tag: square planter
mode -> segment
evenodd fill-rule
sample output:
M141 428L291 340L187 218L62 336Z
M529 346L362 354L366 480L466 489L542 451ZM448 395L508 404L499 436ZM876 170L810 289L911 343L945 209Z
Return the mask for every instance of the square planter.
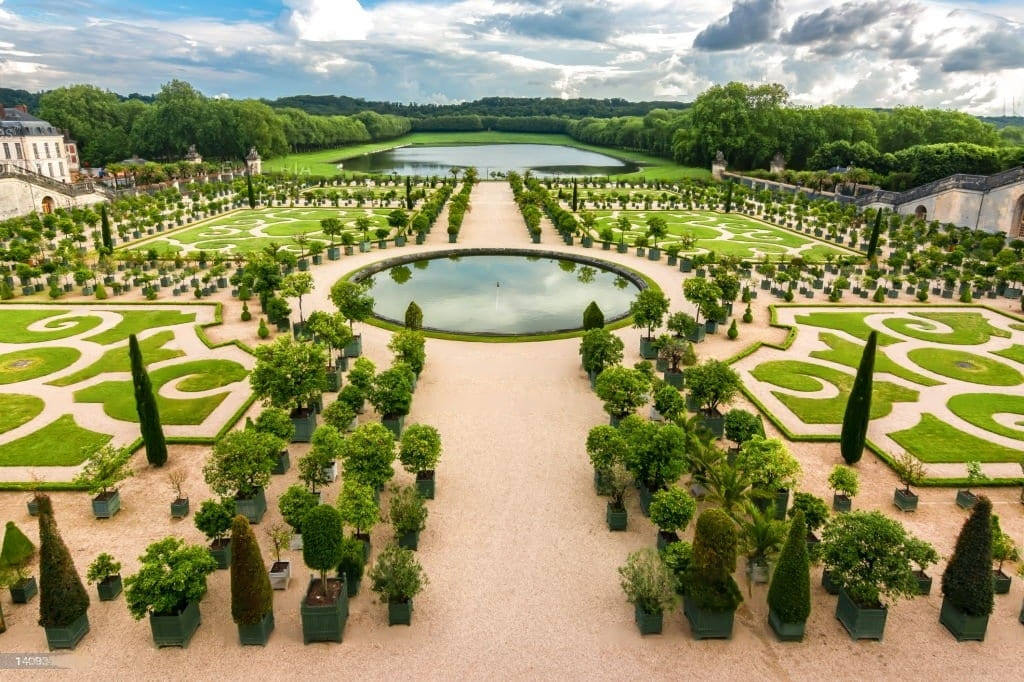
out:
M697 639L718 638L731 639L734 617L734 611L714 611L701 608L691 599L684 595L684 613L689 623L693 637Z
M788 642L793 641L798 642L803 641L806 627L806 622L794 623L787 623L782 621L772 608L770 609L768 621L772 630L780 641Z
M333 246L327 248L328 259L333 261L340 259L341 253L340 248Z
M189 498L179 498L171 502L170 509L172 519L173 518L184 518L188 516L190 509Z
M38 515L38 502L34 495L27 501L27 509L29 514L34 517Z
M250 498L235 498L237 514L241 514L247 518L251 524L258 524L268 509L265 494L263 488L258 488L255 494Z
M260 622L252 625L247 625L237 624L240 645L250 645L265 646L275 626L273 610L265 614Z
M606 502L606 521L609 531L626 531L628 524L628 513L625 507L619 508L614 507L611 501Z
M617 252L621 254L624 254L628 252L628 247L625 243L621 243L617 245Z
M386 416L381 418L381 423L395 436L396 440L400 438L404 425L405 415L397 415L395 416Z
M121 506L119 494L117 490L101 494L92 499L92 507L95 518L111 518L118 512Z
M75 649L80 640L89 632L90 628L87 614L82 614L80 617L66 627L44 627L48 646L51 651L57 649Z
M680 538L676 532L659 530L657 534L656 545L659 552L663 550L671 544L680 542Z
M418 549L419 530L414 532L406 533L396 537L398 546L405 549L409 549L414 551Z
M316 411L305 408L300 408L292 411L290 416L295 429L295 433L291 442L310 442L317 423Z
M634 618L641 635L654 634L661 634L663 627L663 613L651 613L646 611L639 605L634 605Z
M328 366L325 368L326 388L326 392L337 392L341 389L343 382L341 371L337 366Z
M172 614L150 614L149 621L154 642L157 647L174 646L187 647L194 633L201 623L201 615L199 609L198 602L189 602L180 612Z
M642 513L645 517L649 517L649 507L652 501L654 492L641 483L637 486L640 505Z
M231 542L230 538L222 538L224 539L216 540L209 545L208 549L212 557L216 560L218 569L229 569L231 562Z
M327 580L331 590L336 591L337 595L333 601L323 600L315 603L309 596L313 586L320 579L311 579L306 595L300 606L300 615L302 624L304 645L313 642L326 641L341 642L348 615L348 603L347 588L344 577Z
M977 501L978 496L968 490L958 490L956 496L956 504L960 507L968 510L972 509Z
M650 360L658 358L658 354L657 350L654 346L654 338L649 338L641 337L640 342L640 349L639 351L642 358Z
M332 483L336 481L338 477L338 466L337 461L332 460L330 463L323 467L324 475L328 482Z
M38 584L34 575L21 580L16 584L11 586L9 589L13 603L20 604L28 603L38 592Z
M411 625L411 621L413 608L413 603L411 599L405 602L388 603L388 626L399 625Z
M933 578L923 571L917 569L914 573L917 580L918 586L918 595L922 596L926 596L930 594L933 582Z
M682 371L675 372L669 371L665 371L663 375L665 382L679 390L684 389L684 375Z
M355 335L352 341L347 344L344 348L344 356L351 358L355 358L360 356L362 352L362 340L361 335Z
M293 533L289 541L289 549L293 551L299 551L303 549L303 539L301 533Z
M277 475L283 475L290 469L290 457L288 449L282 449L277 455L274 467L271 471L272 474Z
M822 574L822 580L821 584L828 594L833 595L838 595L842 585L837 581L833 579L831 572L826 569Z
M1012 577L1004 573L1000 570L993 570L993 579L994 593L1000 595L1009 593L1012 581Z
M122 579L120 575L112 575L97 583L97 590L99 595L100 601L112 601L122 592Z
M887 608L864 608L856 604L847 594L841 587L836 609L836 616L847 631L852 639L872 639L881 641L883 637L887 615Z
M289 584L291 575L290 567L292 563L288 560L278 560L273 562L268 572L271 586L273 590L286 590Z
M852 508L852 498L842 494L834 493L832 507L835 512L849 512Z
M919 496L911 491L897 488L894 492L894 505L902 511L907 512L916 510L919 502Z
M972 616L965 613L944 598L940 610L940 622L959 642L966 641L984 641L988 623L989 616Z
M688 340L692 343L699 343L704 340L707 332L705 325L698 325L686 335Z
M420 495L425 499L434 499L435 495L435 470L425 470L417 473L415 482L416 488Z

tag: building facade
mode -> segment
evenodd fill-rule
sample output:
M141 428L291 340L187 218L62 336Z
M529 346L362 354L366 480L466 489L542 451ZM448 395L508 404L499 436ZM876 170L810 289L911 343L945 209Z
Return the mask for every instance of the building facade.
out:
M79 167L77 149L73 141L67 140L63 132L49 123L29 114L24 104L10 107L0 105L0 163L13 166L29 174L34 174L69 184Z

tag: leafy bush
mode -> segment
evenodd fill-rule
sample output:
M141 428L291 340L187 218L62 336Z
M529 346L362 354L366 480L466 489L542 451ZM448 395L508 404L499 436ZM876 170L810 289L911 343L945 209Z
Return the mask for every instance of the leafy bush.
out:
M124 580L126 602L132 616L138 620L150 613L157 615L168 615L178 613L190 602L198 601L205 594L207 587L207 576L218 568L216 561L206 548L196 545L186 545L181 538L167 537L148 546L144 554L139 557L140 565L139 572Z
M367 533L380 518L378 505L375 499L373 488L360 482L357 478L345 478L337 502L337 506L343 524L354 528L357 533Z
M828 478L828 487L838 493L849 497L853 497L859 492L859 479L857 473L851 468L841 465L836 465L833 469Z
M384 548L370 572L371 589L378 594L381 602L391 604L409 602L428 582L427 577L423 574L422 567L417 560L413 551L399 547L397 544L391 543Z
M303 560L309 568L319 571L321 583L326 583L326 571L337 567L341 559L342 537L342 519L338 511L329 505L318 505L307 514L303 522Z
M435 427L424 424L410 424L405 428L400 439L399 459L406 471L414 474L435 469L441 454L441 441L439 432Z
M790 518L794 519L797 512L804 514L804 520L808 533L814 533L825 525L830 516L830 511L824 500L810 493L802 492L796 492L793 496L793 502L787 513Z
M283 519L293 530L297 534L301 534L304 521L308 512L320 504L318 496L303 486L296 484L289 487L279 498L278 505Z
M673 609L678 599L675 590L675 582L672 574L655 548L648 547L630 553L625 565L619 567L620 583L626 595L628 602L651 614L663 613Z
M414 486L393 486L390 500L389 517L395 532L396 538L411 533L419 532L424 529L428 511L420 494Z
M651 520L661 531L670 532L677 532L685 529L693 518L696 512L696 502L688 492L676 486L654 492L649 510Z
M100 583L108 578L119 574L122 566L120 562L115 561L113 556L108 553L101 553L87 568L86 578L89 584Z
M295 429L295 425L286 411L282 409L274 408L265 408L257 417L253 425L257 431L270 434L281 440L283 444L290 443L294 437Z
M221 540L230 528L236 512L235 500L226 497L219 502L211 499L204 500L195 516L194 522L196 527L212 542Z

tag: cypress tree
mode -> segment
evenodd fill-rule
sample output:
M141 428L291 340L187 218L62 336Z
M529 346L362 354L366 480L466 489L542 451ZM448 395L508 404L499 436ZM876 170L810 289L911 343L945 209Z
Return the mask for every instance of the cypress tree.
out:
M584 331L603 328L605 323L603 313L595 301L591 301L589 305L585 309L583 315L583 325Z
M811 604L810 595L809 558L807 546L807 532L803 512L798 509L791 523L786 543L783 548L773 575L767 597L769 606L782 623L804 623L810 615Z
M861 460L869 422L873 384L873 376L877 338L877 332L873 331L869 335L847 403L842 426L840 442L842 458L851 465Z
M882 208L877 208L876 215L867 250L867 258L869 262L874 258L877 247L881 226Z
M87 612L90 600L67 548L61 537L54 518L51 500L46 494L37 494L40 546L40 610L39 625L45 627L68 627Z
M113 248L113 244L108 214L106 204L101 204L100 208L101 226L101 238L103 247L109 252L112 252Z
M942 577L942 591L945 599L965 613L972 616L982 616L991 614L994 606L994 589L992 573L992 548L991 503L987 497L981 496L974 505L971 515L965 522L958 537L953 554Z
M236 515L233 520L231 537L232 561L230 568L231 588L231 611L234 622L239 625L258 625L266 614L271 612L273 607L272 590L267 569L258 544L247 518L242 515Z
M405 312L404 321L404 326L410 330L420 330L422 327L423 315L422 310L415 301L410 301Z
M6 523L2 547L0 547L0 568L22 568L30 561L35 551L34 545L15 524L12 520Z
M724 212L728 214L731 210L732 205L733 189L733 182L730 180L727 184L725 201L724 204Z
M572 194L572 211L576 212L578 208L578 192L577 181L574 177L573 181Z
M411 178L408 176L406 176L405 181L405 196L406 210L412 210L414 203L412 197Z
M153 467L161 467L167 461L167 447L159 416L158 408L148 373L145 368L140 348L136 336L132 333L129 337L129 351L135 398L141 433L146 449L147 460Z
M256 205L255 193L254 191L251 174L247 172L246 174L247 186L247 190L248 202L250 209L254 209Z

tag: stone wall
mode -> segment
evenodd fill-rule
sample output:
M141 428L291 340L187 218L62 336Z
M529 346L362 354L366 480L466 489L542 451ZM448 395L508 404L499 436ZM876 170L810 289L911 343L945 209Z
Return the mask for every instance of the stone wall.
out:
M67 209L95 204L108 200L105 196L99 193L84 194L76 197L60 193L52 189L39 186L18 178L6 177L0 179L0 219L7 219L28 214L33 211L42 212L43 199L47 197L52 199L54 208L63 208Z

